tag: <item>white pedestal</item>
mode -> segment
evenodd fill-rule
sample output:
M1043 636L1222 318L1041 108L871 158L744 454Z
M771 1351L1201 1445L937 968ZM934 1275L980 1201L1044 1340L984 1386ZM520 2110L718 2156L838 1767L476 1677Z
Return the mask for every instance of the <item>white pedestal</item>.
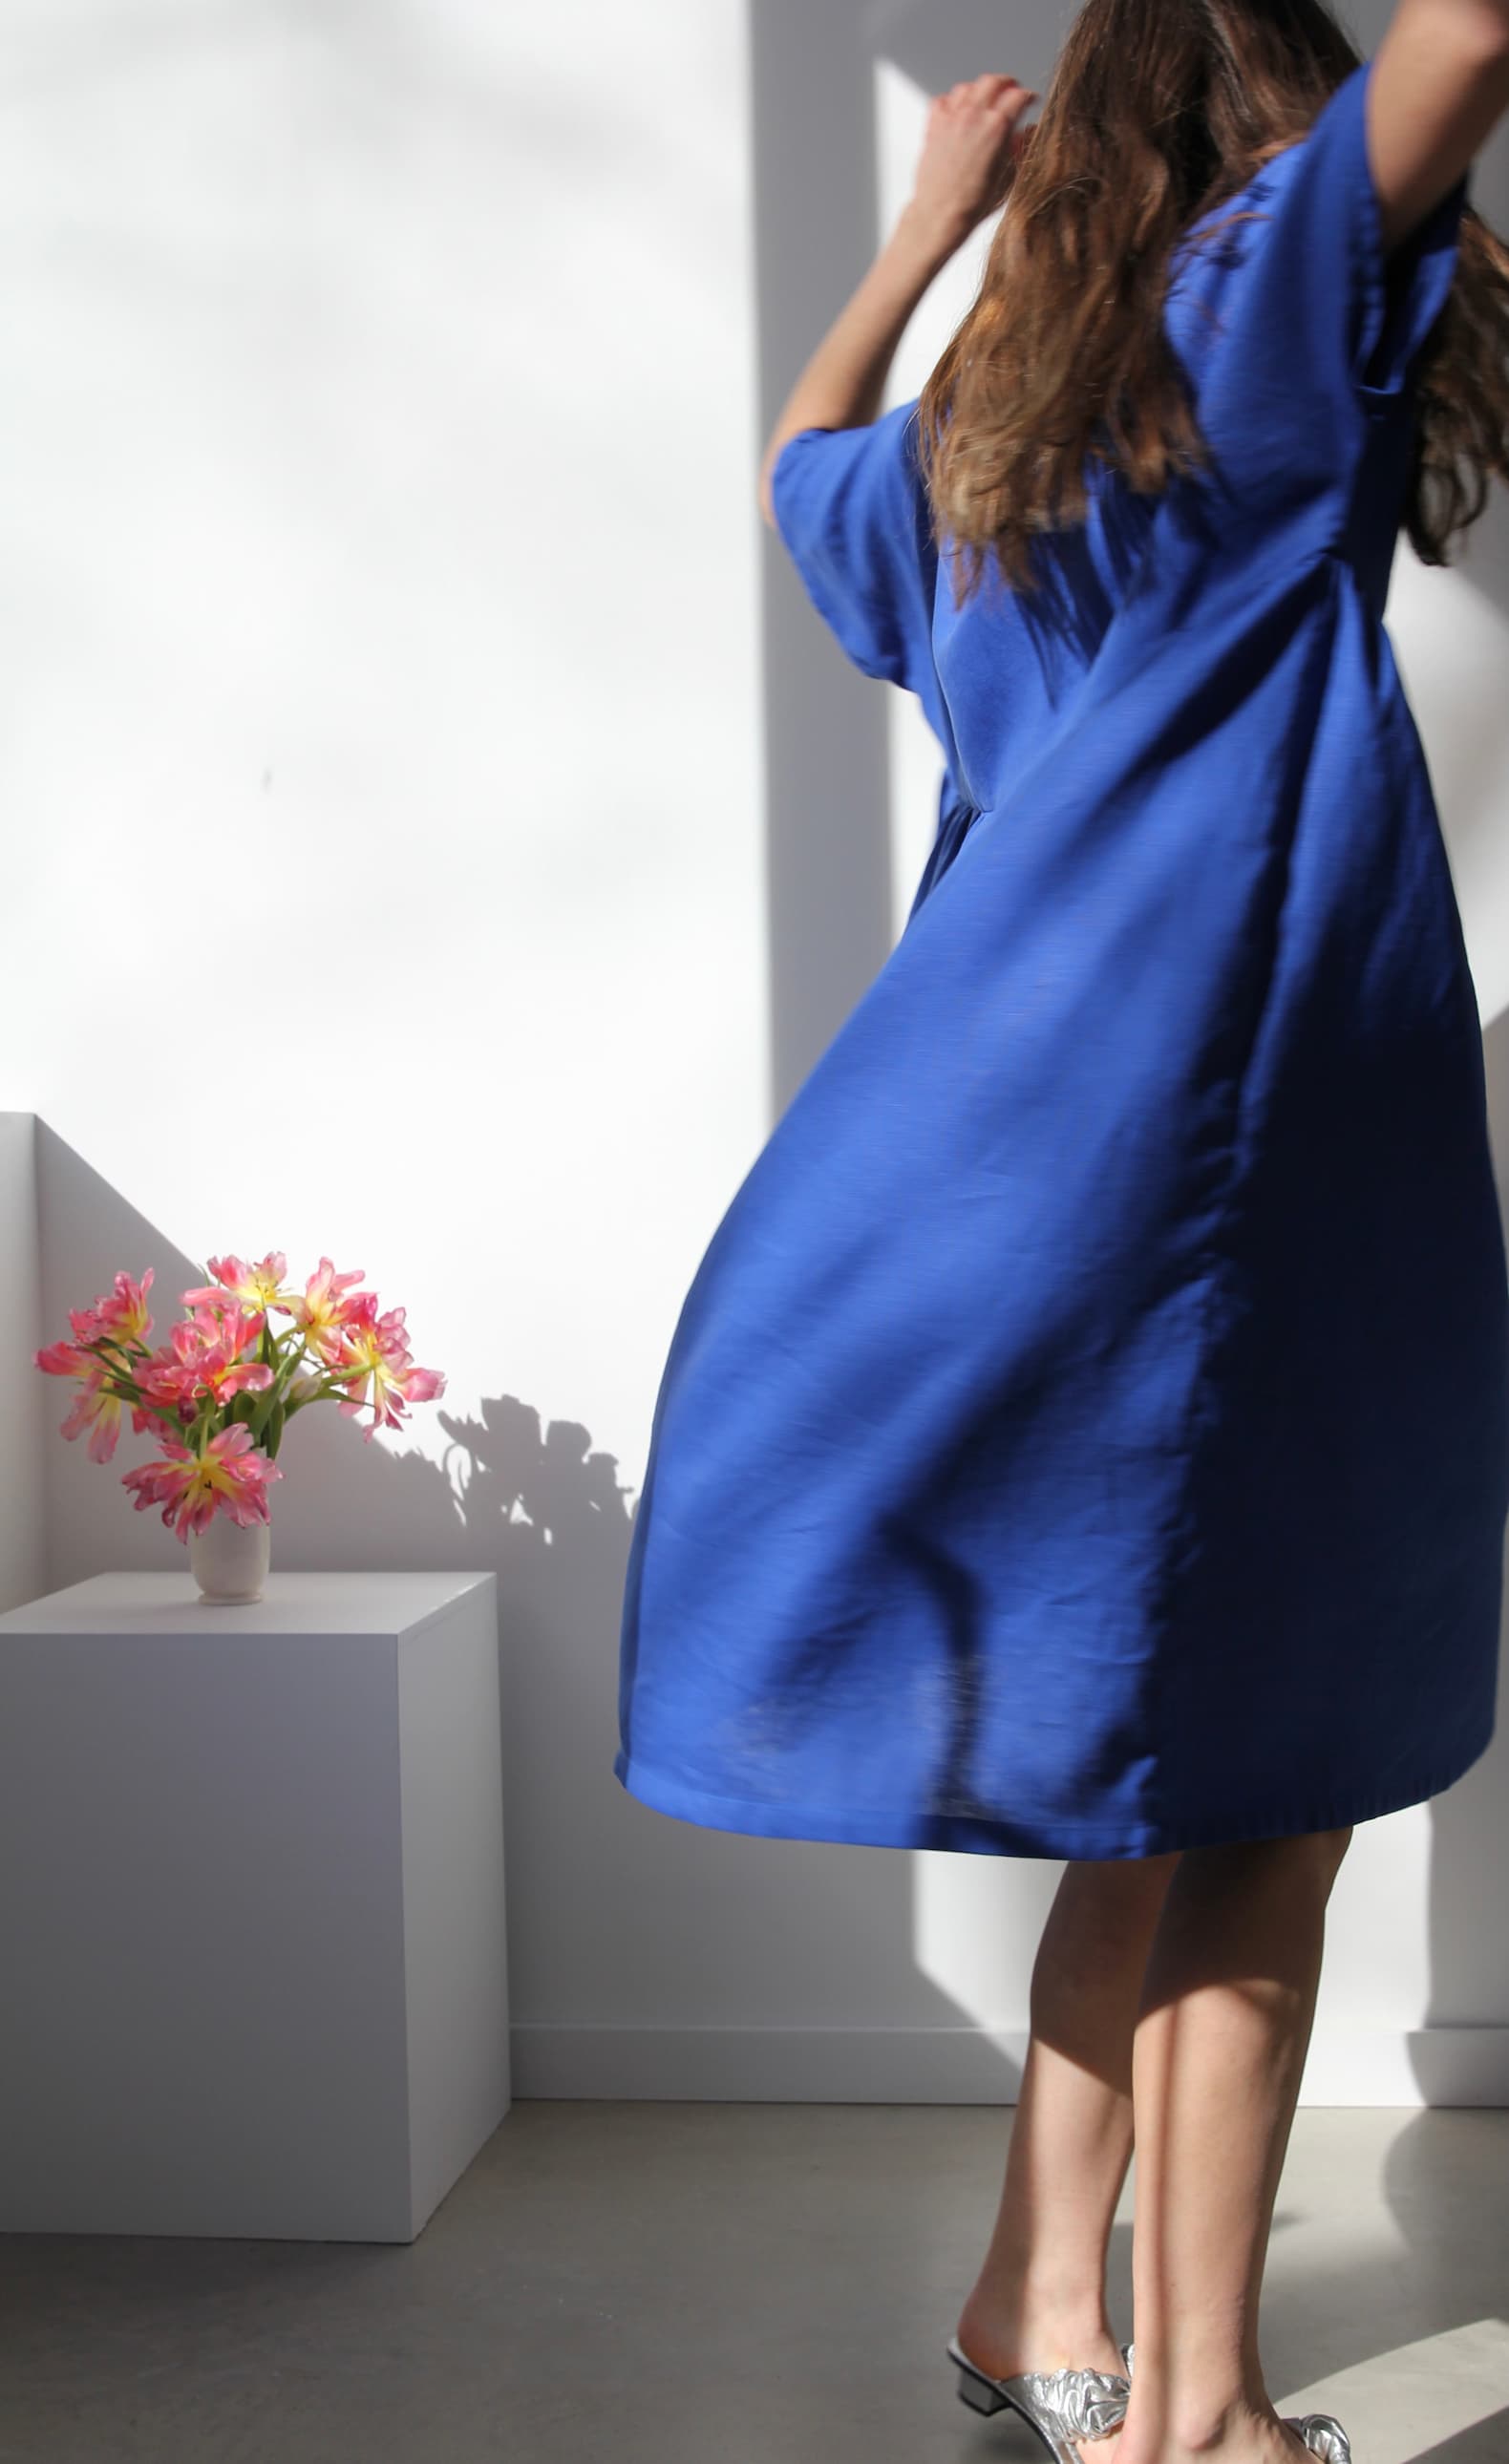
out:
M509 2087L495 1577L491 1573L272 1573L263 1602L213 1608L201 1602L185 1571L101 1574L0 1617L0 2230L409 2242L509 2109Z

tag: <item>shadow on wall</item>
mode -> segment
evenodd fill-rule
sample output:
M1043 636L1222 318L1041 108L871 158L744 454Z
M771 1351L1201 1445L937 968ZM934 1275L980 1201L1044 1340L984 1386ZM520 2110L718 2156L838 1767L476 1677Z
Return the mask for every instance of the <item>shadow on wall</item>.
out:
M915 1969L911 1857L902 1852L735 1837L678 1823L630 1799L615 1777L619 1617L633 1516L615 1462L579 1422L552 1419L517 1396L493 1395L467 1413L441 1403L416 1408L413 1426L444 1441L434 1454L370 1440L334 1409L306 1411L291 1424L277 1460L285 1477L272 1493L273 1570L402 1569L492 1570L498 1577L511 2013L518 2096L722 2096L925 2100L938 2075L932 2050L947 2030L944 2099L1011 2101L1019 2076L1008 2055L974 2037L956 2005ZM164 1332L199 1268L43 1122L35 1124L44 1339L67 1331L67 1310L107 1288L116 1269L154 1267L157 1332ZM149 1441L123 1434L115 1463L100 1467L56 1434L67 1406L62 1391L43 1379L49 1589L119 1568L186 1570L186 1551L154 1514L135 1511L118 1472L149 1456ZM882 2029L892 2063L865 2055Z

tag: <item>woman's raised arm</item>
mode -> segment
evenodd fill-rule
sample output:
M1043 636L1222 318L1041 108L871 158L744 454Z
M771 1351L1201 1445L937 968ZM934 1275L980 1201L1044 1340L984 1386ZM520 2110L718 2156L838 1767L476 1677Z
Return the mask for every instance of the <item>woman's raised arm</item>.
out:
M853 428L875 420L896 347L922 296L973 229L1005 200L1019 147L1029 133L1017 127L1021 116L1039 97L1012 77L990 74L957 86L932 103L912 193L888 240L799 373L767 443L759 476L759 502L764 520L774 525L769 475L784 442L806 428Z
M1509 104L1509 0L1401 0L1378 51L1369 81L1367 123L1368 160L1382 210L1385 245L1391 248L1407 236L1460 178Z

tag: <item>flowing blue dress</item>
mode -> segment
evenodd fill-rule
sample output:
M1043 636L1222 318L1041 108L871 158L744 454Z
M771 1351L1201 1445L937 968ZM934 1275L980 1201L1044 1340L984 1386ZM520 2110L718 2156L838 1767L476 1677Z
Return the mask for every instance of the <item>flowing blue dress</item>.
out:
M961 612L929 533L911 402L861 428L793 434L774 466L776 522L813 605L859 668L918 695L946 757L936 841L895 948L784 1111L711 1236L677 1321L660 1387L623 1592L617 1778L651 1808L723 1831L1033 1857L1113 1859L1352 1823L1431 1797L1481 1756L1493 1731L1509 1452L1509 1292L1488 1142L1479 1021L1429 774L1382 619L1411 465L1418 355L1453 282L1465 181L1386 264L1364 132L1366 65L1340 85L1310 130L1180 245L1166 318L1214 466L1151 500L1101 477L1087 526L1056 535L1040 596L988 587Z

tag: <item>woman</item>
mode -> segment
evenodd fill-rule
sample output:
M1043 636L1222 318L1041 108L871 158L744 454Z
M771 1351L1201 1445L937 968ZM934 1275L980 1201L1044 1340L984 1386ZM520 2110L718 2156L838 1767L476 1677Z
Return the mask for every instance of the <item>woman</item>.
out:
M959 2393L985 2411L1014 2402L1066 2464L1263 2464L1349 2452L1339 2423L1276 2415L1257 2354L1257 2291L1313 2012L1327 1897L1354 1824L1442 1791L1482 1754L1493 1729L1509 1439L1509 1320L1475 998L1426 767L1381 619L1397 534L1437 561L1509 464L1509 257L1464 202L1469 164L1509 99L1509 0L1404 0L1368 68L1318 0L1089 0L1027 141L1021 86L986 76L934 103L913 200L791 393L766 451L761 495L813 603L859 667L918 694L945 754L938 833L897 947L784 1112L717 1228L682 1309L659 1395L624 1592L618 1777L651 1807L730 1831L1067 1859L1032 1977L1031 2036L994 2240L949 2344ZM972 227L1003 207L978 297L917 400L878 412L892 350L918 297ZM1135 2135L1134 2356L1119 2351L1104 2306L1104 2250Z

